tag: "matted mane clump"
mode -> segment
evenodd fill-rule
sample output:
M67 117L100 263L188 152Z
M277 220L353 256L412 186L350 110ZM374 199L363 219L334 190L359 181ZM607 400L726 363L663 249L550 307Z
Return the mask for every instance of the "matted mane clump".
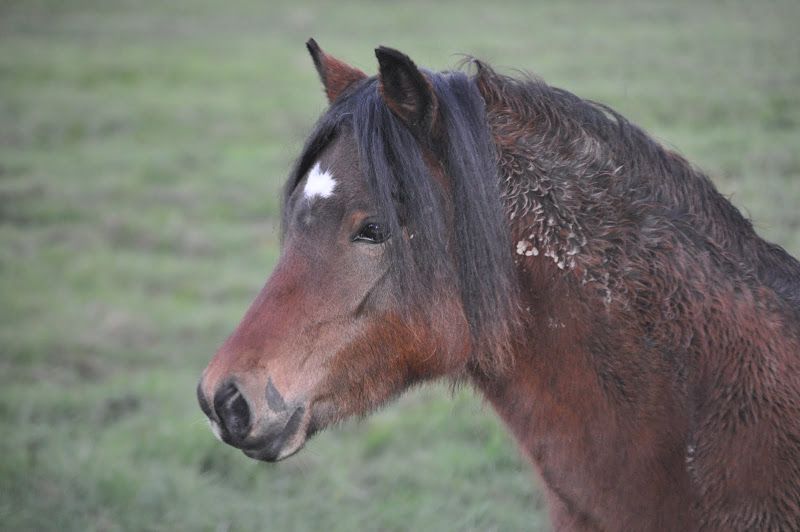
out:
M510 220L525 218L511 224L517 253L524 256L539 255L549 256L560 269L576 269L583 282L597 285L608 304L613 299L641 298L639 284L626 282L626 272L636 265L635 260L656 261L660 258L638 256L642 250L660 250L663 254L710 252L718 263L731 262L745 280L751 274L793 305L800 312L800 263L781 248L758 237L751 224L714 186L710 179L678 154L664 148L641 129L605 105L583 99L567 91L550 86L534 78L517 79L501 75L481 63L475 81L486 101L486 112L497 149L507 215ZM653 274L652 264L640 264L644 274Z
M379 215L394 236L388 242L385 264L399 291L400 304L408 314L419 313L419 302L436 300L438 294L460 293L472 336L474 367L489 374L500 372L510 364L510 346L518 318L515 272L500 194L495 147L485 117L484 102L472 79L462 72L436 73L424 70L438 97L437 139L424 146L393 113L382 98L376 77L365 79L335 100L317 124L302 152L284 194L284 202L324 148L341 135L352 135L357 145L360 165ZM429 313L436 305L421 309Z

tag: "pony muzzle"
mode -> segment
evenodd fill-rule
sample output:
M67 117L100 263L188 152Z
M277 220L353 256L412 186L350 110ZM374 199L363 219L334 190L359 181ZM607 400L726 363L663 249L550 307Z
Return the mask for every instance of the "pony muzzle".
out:
M223 442L241 450L249 457L265 461L277 461L292 455L300 449L305 442L309 421L308 409L301 405L289 405L275 387L270 377L264 392L257 401L247 395L242 385L232 380L225 381L217 386L210 401L205 392L202 379L197 389L197 396L200 407L208 418L212 431Z

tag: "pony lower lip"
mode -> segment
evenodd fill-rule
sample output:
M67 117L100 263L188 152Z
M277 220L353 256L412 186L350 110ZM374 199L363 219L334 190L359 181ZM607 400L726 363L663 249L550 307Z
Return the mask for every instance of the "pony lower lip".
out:
M242 452L249 458L261 461L271 462L275 462L281 460L280 455L272 453L271 450L251 450L243 449Z
M283 457L283 438L280 438L280 441L276 442L277 441L266 442L262 444L243 447L240 449L244 454L250 458L262 461L273 462L281 460Z
M301 450L304 445L302 444L287 452L282 449L276 453L272 448L268 447L257 450L255 449L243 449L242 451L248 458L266 462L276 462L281 461L292 456Z
M251 443L240 448L245 455L254 459L272 462L282 460L294 454L303 447L308 437L307 431L309 427L306 407L300 407L296 408L279 433L269 432L256 439Z
M288 451L281 445L268 444L264 446L256 448L241 448L243 454L252 459L268 462L276 462L281 461L295 454L303 448L306 440L304 437L302 442L294 448Z

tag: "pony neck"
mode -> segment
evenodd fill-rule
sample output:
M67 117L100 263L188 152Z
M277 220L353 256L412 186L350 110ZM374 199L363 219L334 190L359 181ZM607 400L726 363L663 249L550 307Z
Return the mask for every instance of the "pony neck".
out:
M556 527L572 528L581 523L591 529L671 529L674 523L685 522L690 506L686 499L691 490L684 463L687 427L676 427L675 419L684 419L685 400L675 393L670 373L636 354L640 347L629 335L631 324L606 311L604 301L585 293L589 288L545 256L516 264L523 283L525 323L510 371L492 376L473 371L471 380L509 428L522 451L538 470L550 499L551 517ZM635 523L619 521L633 500L660 511L647 514ZM635 385L644 379L651 381L645 387ZM670 521L651 521L659 515ZM649 420L640 424L643 415Z

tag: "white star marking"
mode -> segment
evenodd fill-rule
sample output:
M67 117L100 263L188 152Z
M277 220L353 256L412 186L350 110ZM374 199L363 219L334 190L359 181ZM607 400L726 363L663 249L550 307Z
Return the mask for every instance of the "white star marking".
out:
M304 196L310 199L319 196L323 198L327 198L331 196L336 185L336 182L328 170L322 171L318 161L313 168L309 172L304 191Z

